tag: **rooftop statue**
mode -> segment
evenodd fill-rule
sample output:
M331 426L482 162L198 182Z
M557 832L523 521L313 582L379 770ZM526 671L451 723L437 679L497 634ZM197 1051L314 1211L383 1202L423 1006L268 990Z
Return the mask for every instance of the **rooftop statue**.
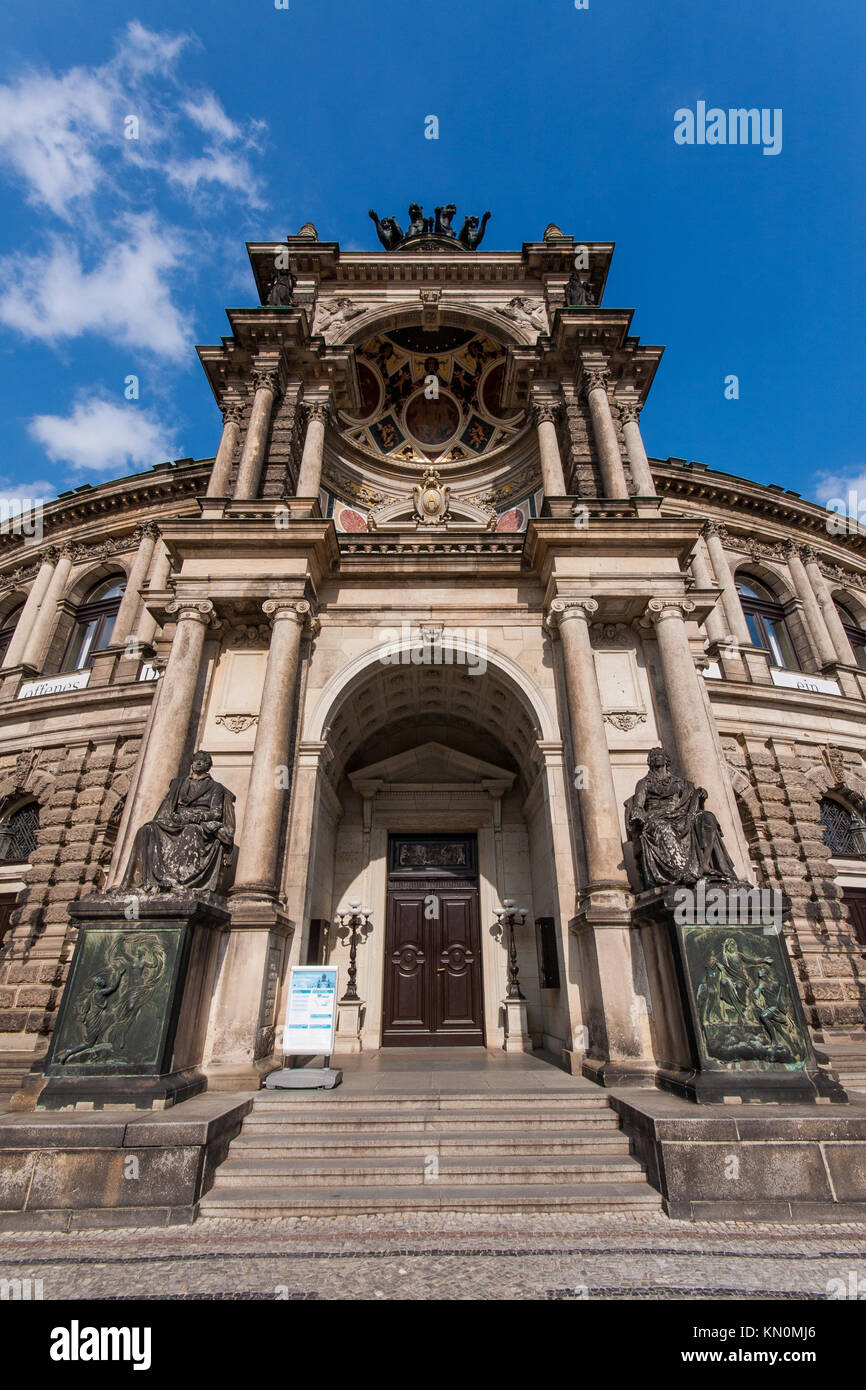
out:
M638 782L634 795L626 803L626 824L634 845L646 888L675 885L693 885L701 879L734 885L740 882L723 842L722 831L714 814L704 808L707 797L707 791L672 773L670 759L663 748L657 747L648 754L649 773Z
M375 210L371 209L368 214L375 224L380 243L388 251L399 249L408 243L432 236L458 243L467 250L475 252L483 239L487 223L491 216L490 211L485 212L481 220L474 216L466 217L458 237L452 224L457 210L453 203L438 206L435 210L435 217L425 217L421 204L414 202L408 208L409 225L405 233L394 217L379 218Z
M577 270L573 270L565 290L565 302L568 307L594 306L596 302L591 282L580 279Z
M456 207L453 203L435 208L435 223L434 230L436 235L455 238L456 234L451 225L452 220L456 213Z
M294 291L296 283L296 278L290 270L284 269L275 273L270 284L266 302L269 306L278 307L294 307Z
M409 224L404 240L416 239L431 234L434 219L424 218L422 206L417 203L411 203L408 210Z
M475 216L466 217L458 239L465 248L470 251L476 251L484 236L487 223L492 215L490 211L486 211L481 221Z
M200 749L192 758L187 776L174 778L156 816L138 830L122 886L124 893L139 889L146 894L217 892L223 868L231 855L234 843L234 794L210 776L212 757Z
M371 209L368 215L375 223L378 237L385 250L394 250L403 239L404 235L400 226L393 217L387 217L380 220L375 211Z

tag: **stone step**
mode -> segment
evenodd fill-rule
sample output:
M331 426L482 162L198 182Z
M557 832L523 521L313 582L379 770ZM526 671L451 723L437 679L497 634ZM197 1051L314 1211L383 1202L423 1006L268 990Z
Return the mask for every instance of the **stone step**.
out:
M608 1108L608 1096L597 1088L591 1087L588 1091L580 1090L551 1091L546 1089L533 1093L497 1092L390 1092L370 1091L359 1093L339 1088L328 1091L260 1091L255 1095L254 1108L257 1112L319 1113L330 1109L352 1111L369 1108L427 1111L444 1109L474 1111L481 1105L489 1114L502 1110L533 1112L539 1108L602 1111Z
M265 1219L294 1216L375 1215L391 1212L454 1211L489 1213L568 1211L600 1212L615 1209L659 1210L661 1196L645 1183L589 1182L575 1185L565 1184L495 1184L456 1186L428 1183L421 1187L381 1187L353 1188L321 1186L290 1189L256 1188L211 1190L201 1201L200 1218Z
M432 1181L449 1185L574 1184L603 1181L644 1183L644 1173L639 1163L629 1156L598 1154L551 1157L503 1155L439 1159L439 1177L430 1180L422 1160L414 1158L344 1158L333 1161L318 1159L293 1159L229 1158L218 1170L213 1190L278 1188L290 1195L296 1186L322 1185L330 1188L399 1186L427 1187Z
M503 1111L490 1114L486 1111L440 1111L423 1108L417 1111L331 1111L326 1114L264 1113L255 1108L244 1122L244 1134L277 1135L283 1133L388 1133L395 1130L436 1134L451 1130L491 1132L498 1129L524 1128L530 1124L539 1131L572 1133L576 1127L615 1131L620 1126L616 1115L608 1109L597 1114L539 1110L534 1113Z
M321 1157L387 1157L411 1156L422 1158L430 1154L455 1156L512 1154L541 1155L580 1153L630 1153L628 1139L616 1125L604 1130L584 1129L551 1132L542 1130L421 1132L388 1130L381 1133L331 1132L301 1133L250 1133L245 1123L243 1133L232 1141L231 1157L288 1158Z

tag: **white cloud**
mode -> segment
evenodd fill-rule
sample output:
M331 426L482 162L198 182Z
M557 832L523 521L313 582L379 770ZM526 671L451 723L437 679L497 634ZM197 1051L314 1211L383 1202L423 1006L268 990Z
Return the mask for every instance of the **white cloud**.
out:
M117 343L175 359L185 358L191 345L191 324L173 303L167 279L180 261L180 244L176 234L160 229L151 213L124 218L120 226L125 234L103 249L103 260L94 269L84 270L78 251L66 241L54 237L48 256L31 257L11 256L0 261L0 321L29 337L54 345L87 332L98 332Z
M95 151L113 130L114 95L96 76L76 67L61 78L28 73L13 85L0 88L0 155L29 186L31 201L48 206L59 217L69 217L71 203L92 193L103 176Z
M56 496L59 490L56 483L48 480L40 479L33 481L20 482L13 484L9 476L0 476L0 507L6 515L16 515L31 510L34 504L47 502Z
M124 199L130 195L128 180L115 180L121 169L137 168L141 173L167 177L193 199L201 183L217 184L255 205L259 202L259 182L242 153L255 148L264 123L250 119L239 125L230 119L215 93L204 88L195 100L181 100L175 67L190 36L159 34L134 21L126 25L112 58L102 66L72 68L62 75L28 70L0 88L0 159L24 182L29 200L69 222L77 220L98 192L110 190ZM204 151L188 151L189 131L182 130L184 115L209 139ZM139 140L125 138L124 121L131 114L140 122Z
M860 500L858 505L866 510L866 468L854 466L849 473L841 473L822 470L816 474L812 488L812 494L819 505L826 507L831 500L840 499L847 505L849 492L855 493Z
M42 415L35 417L27 427L31 436L44 447L48 457L52 462L69 464L75 470L109 471L117 477L126 471L149 467L177 456L179 451L167 432L153 413L131 404L123 405L94 396L78 402L70 416Z
M258 181L252 170L249 162L244 156L214 147L206 148L203 156L185 161L168 161L165 167L166 174L171 181L181 186L188 195L194 195L201 184L217 184L233 191L245 194L250 206L261 206L258 190Z
M242 135L241 128L228 117L219 101L213 93L208 92L197 102L183 102L182 109L191 121L195 124L206 134L228 142L237 141Z

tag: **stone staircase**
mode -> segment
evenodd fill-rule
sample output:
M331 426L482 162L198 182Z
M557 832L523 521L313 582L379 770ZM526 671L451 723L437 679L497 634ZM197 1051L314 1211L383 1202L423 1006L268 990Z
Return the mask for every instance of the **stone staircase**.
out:
M534 1212L547 1211L658 1210L661 1198L648 1184L603 1090L578 1082L562 1089L527 1092L353 1093L345 1086L331 1092L260 1092L199 1210L202 1218L239 1218L424 1211Z
M866 1092L866 1034L862 1033L845 1037L836 1037L815 1044L818 1052L827 1056L832 1070L838 1074L839 1081L853 1099L862 1099L862 1093Z

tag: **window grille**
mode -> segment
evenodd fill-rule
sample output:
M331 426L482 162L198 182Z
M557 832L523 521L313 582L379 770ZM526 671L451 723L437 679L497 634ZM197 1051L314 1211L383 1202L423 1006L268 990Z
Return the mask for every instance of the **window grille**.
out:
M0 862L14 863L27 861L38 844L39 810L37 802L31 802L15 811L0 827Z
M823 841L835 855L854 857L866 857L866 840L864 836L866 826L843 805L828 798L823 798L820 807L820 820L824 828Z

